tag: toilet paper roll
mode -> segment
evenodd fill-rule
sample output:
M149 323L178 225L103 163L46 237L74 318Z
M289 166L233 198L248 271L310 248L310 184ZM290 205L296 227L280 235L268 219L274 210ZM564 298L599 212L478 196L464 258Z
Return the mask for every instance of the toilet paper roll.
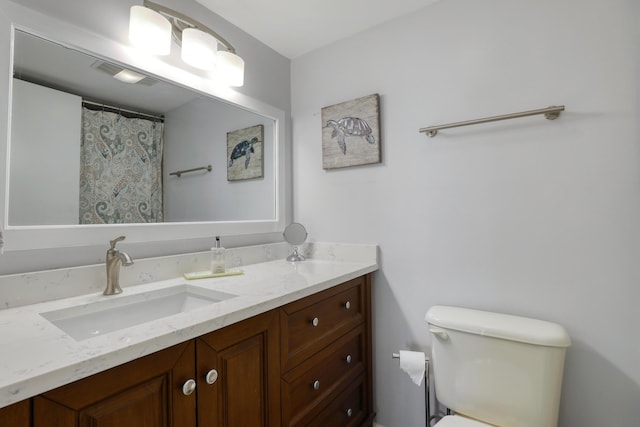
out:
M400 358L400 368L409 375L411 379L416 385L420 386L425 375L425 355L423 352L407 351L399 350Z

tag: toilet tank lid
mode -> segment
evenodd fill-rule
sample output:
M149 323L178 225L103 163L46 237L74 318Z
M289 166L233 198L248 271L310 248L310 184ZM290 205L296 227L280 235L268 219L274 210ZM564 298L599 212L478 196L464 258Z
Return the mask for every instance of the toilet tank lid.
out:
M541 320L517 316L450 306L433 306L426 312L425 319L428 324L444 328L480 335L544 346L561 347L568 347L571 343L570 338L564 327L558 324Z

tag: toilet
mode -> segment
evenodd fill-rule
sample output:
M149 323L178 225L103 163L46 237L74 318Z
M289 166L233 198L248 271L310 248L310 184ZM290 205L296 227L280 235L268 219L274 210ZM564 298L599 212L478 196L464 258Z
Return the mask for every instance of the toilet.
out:
M432 338L431 352L436 398L440 403L453 411L455 415L447 415L437 423L436 427L557 427L565 353L571 343L568 333L561 325L545 321L516 316L449 306L432 306L425 315Z

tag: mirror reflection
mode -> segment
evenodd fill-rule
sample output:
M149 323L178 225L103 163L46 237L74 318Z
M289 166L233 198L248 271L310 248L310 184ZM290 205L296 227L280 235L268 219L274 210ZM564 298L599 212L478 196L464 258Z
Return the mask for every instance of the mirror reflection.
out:
M144 223L200 221L241 221L272 220L276 217L274 154L276 134L274 120L224 102L36 37L22 31L15 31L12 101L8 223L12 225L55 225Z

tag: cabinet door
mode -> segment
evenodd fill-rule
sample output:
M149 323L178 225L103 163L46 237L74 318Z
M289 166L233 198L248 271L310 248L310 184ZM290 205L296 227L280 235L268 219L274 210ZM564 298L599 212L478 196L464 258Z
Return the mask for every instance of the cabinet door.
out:
M192 427L196 425L196 393L188 395L183 394L183 384L190 379L195 379L195 342L192 340L147 356L40 395L34 398L34 427L54 426L59 427L114 427L118 426L157 427L183 426Z
M198 427L243 427L280 426L279 342L278 311L271 311L232 325L198 338L196 344L196 364L198 376Z
M0 409L0 427L27 427L31 426L31 400L24 400Z

